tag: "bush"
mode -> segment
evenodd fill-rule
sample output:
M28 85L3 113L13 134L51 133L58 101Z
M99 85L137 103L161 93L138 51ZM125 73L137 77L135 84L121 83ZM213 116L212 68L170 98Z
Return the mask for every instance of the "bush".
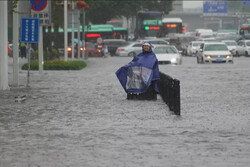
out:
M44 55L44 59L45 61L54 60L58 60L59 58L59 53L57 49L52 49L51 51L47 50L45 50L43 51ZM38 59L38 50L36 50L32 52L31 55L31 61L37 61Z
M86 63L83 61L67 61L57 60L55 61L46 61L44 64L44 70L80 70L86 67ZM39 68L39 63L37 62L32 62L30 65L30 70L38 70ZM22 70L28 70L28 63L26 63L22 66Z

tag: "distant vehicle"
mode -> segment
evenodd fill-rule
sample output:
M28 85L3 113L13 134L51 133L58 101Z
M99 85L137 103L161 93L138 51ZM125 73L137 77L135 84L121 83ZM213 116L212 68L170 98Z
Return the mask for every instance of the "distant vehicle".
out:
M188 35L184 34L175 34L174 36L176 37L176 41L174 44L172 39L171 41L173 44L174 45L175 45L178 50L182 52L182 55L187 55L187 49L188 45L191 41L195 41L195 37L193 36Z
M195 30L196 38L204 38L213 37L213 30L211 29L197 29Z
M117 48L116 53L117 56L127 56L134 57L140 53L142 52L142 43L138 42L133 42L131 43L127 44L129 45L122 46Z
M195 41L209 42L219 42L222 40L212 37L208 38L200 38Z
M85 45L84 49L85 53L88 57L98 57L103 56L102 50L101 49L103 48L98 48L98 45L94 43L90 42L86 42Z
M244 37L245 35L249 35L250 33L250 24L244 24L240 27L239 34Z
M159 64L173 64L178 65L182 64L182 57L180 53L178 51L175 46L169 46L171 45L166 46L162 45L156 45L153 49L153 51L155 54L158 60Z
M170 45L168 44L170 43L165 40L157 38L153 39L141 39L136 41L138 42L142 42L140 43L146 42L150 42L152 46L157 45Z
M239 35L235 33L225 32L222 33L222 32L216 34L216 39L221 40L232 40L236 41L239 37Z
M183 33L184 27L183 29L182 20L181 18L163 18L162 21L162 29L161 36L164 37L169 34L174 33Z
M99 38L106 39L122 39L126 40L128 38L127 29L128 28L120 27L114 27L113 25L109 24L98 24L94 25L91 25L85 26L85 36L86 42L97 42L95 41Z
M236 54L237 44L235 40L223 40L220 42L224 42L227 46L230 51L233 55L234 57Z
M242 56L250 56L250 40L242 40L238 41L238 44L236 48L236 52L235 54L237 57Z
M196 54L198 51L200 47L200 45L204 42L198 41L193 41L191 42L190 42L187 48L187 56L196 56Z
M229 50L226 44L222 42L205 42L200 45L200 48L197 54L197 63L233 63L233 56Z
M116 51L118 47L126 45L128 43L123 39L104 39L103 45L107 46L108 50L108 52L109 52L111 56L115 56Z
M160 37L161 33L162 21L162 13L159 11L139 11L137 14L136 19L136 23L135 34L134 32L135 39L138 39L146 37Z

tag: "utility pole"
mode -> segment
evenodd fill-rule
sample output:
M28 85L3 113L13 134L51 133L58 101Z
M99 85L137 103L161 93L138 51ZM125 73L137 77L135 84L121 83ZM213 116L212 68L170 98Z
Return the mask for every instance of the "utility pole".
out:
M0 38L1 36L0 45L0 90L9 90L8 79L8 47L7 49L8 43L8 1L0 1L0 24L1 22L0 31Z

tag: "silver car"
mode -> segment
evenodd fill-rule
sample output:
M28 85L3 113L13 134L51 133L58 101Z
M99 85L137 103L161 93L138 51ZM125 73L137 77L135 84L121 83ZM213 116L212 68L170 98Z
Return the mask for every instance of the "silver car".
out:
M142 43L138 42L135 42L131 43L127 44L129 45L122 46L117 48L116 53L117 56L129 56L133 57L142 52Z
M200 47L200 45L204 42L198 41L193 41L191 42L190 42L187 48L187 56L195 56L198 51L198 50Z
M233 63L233 56L229 50L227 46L224 42L206 42L202 44L201 45L199 51L197 54L197 63Z
M158 60L159 64L173 64L177 65L178 64L182 64L182 56L176 48L175 46L169 45L168 46L164 45L155 45L154 49L153 47L153 52L154 52Z
M242 56L250 56L250 40L242 40L238 41L238 44L236 48L236 53L235 53L237 57Z
M236 41L232 40L222 40L222 42L224 42L227 46L230 51L233 55L234 57L236 55L237 43Z

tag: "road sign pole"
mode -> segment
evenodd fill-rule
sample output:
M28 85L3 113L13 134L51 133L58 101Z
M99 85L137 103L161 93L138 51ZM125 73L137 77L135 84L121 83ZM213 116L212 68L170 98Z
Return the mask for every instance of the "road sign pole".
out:
M43 26L40 26L39 29L40 29L39 32L39 44L38 48L39 52L39 73L42 74L43 72Z

